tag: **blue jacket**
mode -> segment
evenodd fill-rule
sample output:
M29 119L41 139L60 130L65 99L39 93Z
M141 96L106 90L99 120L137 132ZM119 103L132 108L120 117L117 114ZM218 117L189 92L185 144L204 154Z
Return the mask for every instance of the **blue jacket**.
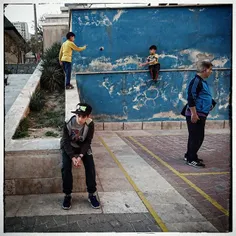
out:
M187 97L188 103L188 107L196 107L197 112L203 113L206 115L208 115L211 109L215 106L216 102L212 99L212 96L208 85L206 81L201 78L200 76L196 75L195 76L190 83L188 89L188 99Z

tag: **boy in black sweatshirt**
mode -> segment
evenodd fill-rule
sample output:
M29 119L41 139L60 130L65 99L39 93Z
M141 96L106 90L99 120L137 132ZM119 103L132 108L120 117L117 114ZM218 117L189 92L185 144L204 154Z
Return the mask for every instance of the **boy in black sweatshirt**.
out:
M77 115L72 116L68 122L65 122L62 139L60 144L62 152L62 170L61 168L62 175L63 187L63 191L65 195L63 203L62 208L66 210L71 208L71 196L73 185L72 166L72 162L75 168L80 167L83 161L85 169L87 190L89 194L88 195L88 200L93 208L100 208L100 204L96 192L96 178L95 167L91 147L91 143L93 138L94 132L94 124L93 120L89 117L92 111L92 107L85 103L80 103L76 105L76 110L71 112Z

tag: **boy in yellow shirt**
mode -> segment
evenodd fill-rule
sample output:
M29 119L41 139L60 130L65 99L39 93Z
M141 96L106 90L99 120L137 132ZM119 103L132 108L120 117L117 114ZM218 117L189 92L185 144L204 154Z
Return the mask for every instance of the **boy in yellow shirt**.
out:
M67 40L62 44L59 55L59 61L60 63L63 67L66 77L66 89L71 89L75 88L70 84L71 74L72 65L71 67L72 56L72 51L74 50L79 52L85 50L86 48L86 46L81 47L77 47L74 43L75 38L75 34L72 32L70 32L66 34Z
M158 75L160 68L160 64L158 62L158 55L156 53L157 47L154 45L152 45L149 49L150 55L147 57L147 61L145 63L138 65L140 66L144 66L149 65L149 70L152 78L156 83L158 76Z

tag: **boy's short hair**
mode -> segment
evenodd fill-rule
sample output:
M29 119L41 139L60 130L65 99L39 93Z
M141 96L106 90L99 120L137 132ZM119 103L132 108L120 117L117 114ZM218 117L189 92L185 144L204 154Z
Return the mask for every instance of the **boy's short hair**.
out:
M149 50L154 50L152 49L156 50L157 50L157 49L156 45L151 45L153 46L150 46Z
M72 32L68 32L66 36L67 39L70 39L70 37L75 37L75 34Z
M210 69L208 68L213 67L213 64L209 61L205 61L207 60L203 61L205 60L197 62L197 72L200 73L204 71L206 69Z
M78 103L76 106L76 110L74 111L72 111L72 113L77 114L83 116L83 117L88 116L91 114L92 110L92 108L89 104L85 103Z

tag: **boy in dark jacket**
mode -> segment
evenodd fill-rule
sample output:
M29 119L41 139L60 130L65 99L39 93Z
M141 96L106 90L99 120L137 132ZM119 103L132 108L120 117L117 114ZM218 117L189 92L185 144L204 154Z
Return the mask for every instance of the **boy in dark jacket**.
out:
M94 132L94 124L93 120L89 117L92 111L92 107L85 103L80 103L76 105L76 110L71 112L77 114L71 117L69 121L65 123L63 132L63 136L61 140L62 160L62 169L63 191L65 195L63 203L62 208L67 210L71 208L71 196L73 185L72 166L72 162L75 168L80 167L83 161L85 169L87 190L89 194L88 196L88 200L93 208L100 208L100 204L96 192L96 178L95 167L91 147L91 143L93 138Z
M195 76L191 81L188 88L188 99L187 97L188 103L187 108L185 112L189 135L188 139L187 152L184 159L186 160L188 165L195 167L206 167L202 159L199 159L197 153L203 143L205 130L205 124L207 117L209 113L214 107L216 103L212 98L212 96L206 80L212 73L212 63L207 61L203 61L198 63L198 67L197 72L198 72Z

